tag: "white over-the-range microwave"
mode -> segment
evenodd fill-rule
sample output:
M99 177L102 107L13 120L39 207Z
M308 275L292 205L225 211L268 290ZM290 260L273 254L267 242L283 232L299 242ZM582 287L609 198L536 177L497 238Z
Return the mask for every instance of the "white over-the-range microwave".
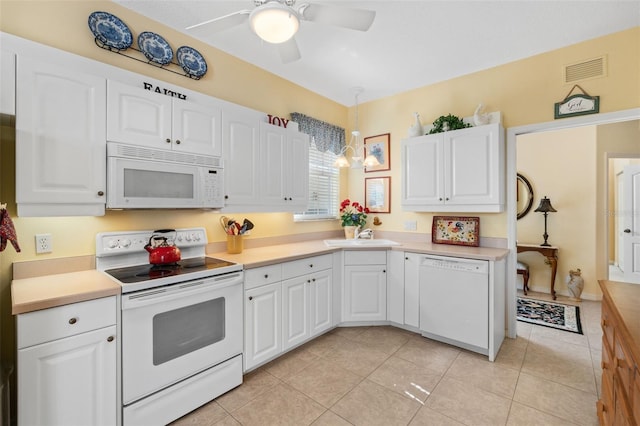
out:
M222 208L224 204L224 189L222 160L218 157L208 156L176 151L154 149L146 147L107 142L107 209L197 208L212 209Z

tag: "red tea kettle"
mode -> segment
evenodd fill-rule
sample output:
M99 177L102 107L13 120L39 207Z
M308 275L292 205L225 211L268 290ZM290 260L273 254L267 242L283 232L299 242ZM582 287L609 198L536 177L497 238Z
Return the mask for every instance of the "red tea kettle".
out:
M167 242L167 237L158 234L173 232L177 235L176 231L171 229L155 230L150 238L149 243L143 247L149 252L149 262L154 265L162 265L175 263L181 260L181 254L179 248L176 246Z

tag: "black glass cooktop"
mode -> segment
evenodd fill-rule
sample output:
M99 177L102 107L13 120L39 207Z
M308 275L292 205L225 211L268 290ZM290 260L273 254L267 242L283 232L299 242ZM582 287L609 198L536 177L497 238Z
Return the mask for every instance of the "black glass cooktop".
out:
M235 263L219 259L207 257L201 257L197 258L184 259L174 264L158 265L153 265L149 264L105 270L105 272L118 280L122 283L127 284L137 283L162 278L173 276L180 276L185 275L185 280L189 279L187 275L191 273L212 270L223 267L235 265Z

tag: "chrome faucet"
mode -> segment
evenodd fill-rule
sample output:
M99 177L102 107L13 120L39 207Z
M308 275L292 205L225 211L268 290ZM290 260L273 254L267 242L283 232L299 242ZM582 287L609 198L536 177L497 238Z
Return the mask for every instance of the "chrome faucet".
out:
M360 232L358 227L355 232L354 235L354 239L372 239L374 238L374 234L372 229L368 228L361 231Z

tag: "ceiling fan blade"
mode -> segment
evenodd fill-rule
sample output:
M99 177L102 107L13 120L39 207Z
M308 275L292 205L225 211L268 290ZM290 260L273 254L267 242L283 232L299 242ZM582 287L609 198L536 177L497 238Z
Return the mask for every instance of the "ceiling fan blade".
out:
M373 23L376 15L375 11L360 9L353 9L315 4L303 4L299 9L299 13L305 20L317 23L337 26L360 31L367 31Z
M195 34L204 36L216 33L241 24L246 21L251 11L247 10L243 10L209 20L187 27L186 30L188 30Z
M295 37L292 38L284 42L277 45L280 56L283 63L288 63L293 62L300 59L301 56Z

